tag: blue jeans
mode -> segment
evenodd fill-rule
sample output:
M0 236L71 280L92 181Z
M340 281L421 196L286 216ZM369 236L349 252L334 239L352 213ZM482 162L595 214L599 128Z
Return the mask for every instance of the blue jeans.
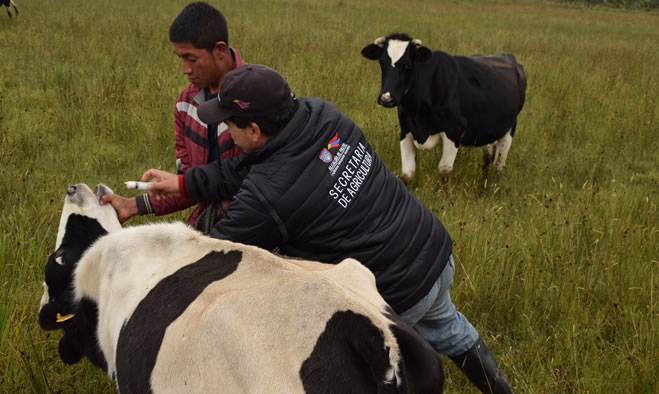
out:
M457 311L454 305L451 301L449 289L453 281L454 273L454 259L450 255L449 260L437 281L426 296L413 306L399 315L402 320L416 329L433 347L438 353L453 357L463 354L473 346L479 337L478 333L464 315Z

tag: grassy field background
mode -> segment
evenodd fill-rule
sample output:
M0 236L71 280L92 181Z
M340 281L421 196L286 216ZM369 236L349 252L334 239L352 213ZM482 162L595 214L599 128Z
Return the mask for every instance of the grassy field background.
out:
M559 5L532 1L493 1L259 0L237 2L211 1L228 17L232 43L248 62L267 64L283 73L298 96L321 96L333 102L358 123L392 172L400 172L397 114L375 105L380 80L378 64L363 59L358 51L379 36L403 30L433 48L456 54L513 52L528 73L528 92L504 175L497 184L483 178L479 170L480 150L461 149L449 187L440 188L437 168L441 149L419 153L417 175L410 188L443 222L454 239L457 271L452 293L456 305L472 321L495 354L516 391L528 393L654 393L659 382L659 277L659 219L656 208L659 189L659 13ZM150 166L174 171L172 110L175 97L187 83L166 36L169 24L186 2L169 0L113 1L100 3L78 0L55 2L19 0L21 14L12 22L0 13L0 393L101 393L115 390L106 375L85 361L71 367L60 362L56 348L60 335L39 330L37 317L45 260L53 249L65 188L72 183L105 183L124 194L121 181L137 179ZM447 361L447 393L473 392L465 378ZM134 218L129 224L185 218L185 213L162 218Z

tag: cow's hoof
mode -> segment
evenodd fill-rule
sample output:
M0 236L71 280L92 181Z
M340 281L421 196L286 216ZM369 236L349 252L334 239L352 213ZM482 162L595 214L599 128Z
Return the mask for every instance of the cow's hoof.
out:
M503 172L503 168L498 168L495 170L494 179L495 183L498 183L502 176Z
M411 184L412 180L412 176L407 176L409 175L402 174L397 177L407 186L408 186Z
M452 171L452 167L440 167L439 170L440 179L443 184L448 182L448 178L449 178Z
M438 169L439 171L440 176L449 176L452 171L452 166L444 165L440 165Z

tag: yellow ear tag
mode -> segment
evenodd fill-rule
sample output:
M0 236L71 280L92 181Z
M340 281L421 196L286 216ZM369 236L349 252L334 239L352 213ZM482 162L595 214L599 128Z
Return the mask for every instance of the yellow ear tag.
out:
M56 322L59 323L63 322L70 319L74 317L74 314L70 314L62 316L60 313L57 313L56 318L57 316Z

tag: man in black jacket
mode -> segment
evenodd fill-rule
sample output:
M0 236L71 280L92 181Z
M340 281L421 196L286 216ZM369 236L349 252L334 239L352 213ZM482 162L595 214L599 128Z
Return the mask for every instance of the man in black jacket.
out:
M441 223L383 164L354 122L328 102L318 98L295 99L286 82L276 71L260 65L247 65L226 74L220 93L222 100L212 100L199 106L199 117L206 123L226 122L233 139L244 152L241 156L190 169L183 176L152 169L143 174L142 180L152 179L147 190L157 196L176 192L197 201L217 201L232 198L231 209L213 228L210 236L254 245L286 255L332 263L351 257L359 260L375 274L378 290L398 315L428 340L438 352L449 356L463 371L474 385L484 392L511 392L508 382L475 329L451 302L449 290L454 274L451 239Z

